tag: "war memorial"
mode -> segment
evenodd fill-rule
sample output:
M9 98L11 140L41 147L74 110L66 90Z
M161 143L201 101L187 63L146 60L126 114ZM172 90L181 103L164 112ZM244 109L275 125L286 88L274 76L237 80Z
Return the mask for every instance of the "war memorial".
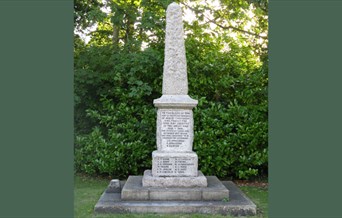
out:
M185 53L183 23L181 7L174 2L168 6L166 14L166 28L165 53L163 73L162 96L154 100L153 104L157 109L157 126L156 133L157 149L152 154L152 169L145 171L143 176L129 176L126 181L112 180L95 206L94 213L192 213L213 214L232 215L236 216L256 214L256 205L231 181L222 182L215 176L205 176L198 168L198 155L193 151L194 129L195 122L192 110L199 102L188 95L187 65Z

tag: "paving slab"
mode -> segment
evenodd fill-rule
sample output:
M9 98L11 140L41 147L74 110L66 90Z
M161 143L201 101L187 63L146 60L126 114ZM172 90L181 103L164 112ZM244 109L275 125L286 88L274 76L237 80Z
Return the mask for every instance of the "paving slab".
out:
M208 214L216 214L238 216L256 215L256 206L232 181L226 181L221 183L229 190L229 200L225 199L220 201L207 200L199 201L171 200L166 201L156 200L121 200L121 192L112 193L104 192L95 206L94 212L99 214L102 213L149 213L172 214L189 214L193 213ZM207 176L209 184L211 179L210 176ZM124 187L125 183L121 182L121 187Z

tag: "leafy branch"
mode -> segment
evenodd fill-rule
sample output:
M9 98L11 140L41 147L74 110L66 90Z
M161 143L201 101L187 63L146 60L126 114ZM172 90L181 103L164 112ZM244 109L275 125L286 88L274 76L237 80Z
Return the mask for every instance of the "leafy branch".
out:
M208 21L209 22L214 24L222 29L226 30L230 30L229 29L244 33L250 35L254 36L259 38L268 39L268 37L257 34L253 32L247 31L240 28L236 27L229 25L231 26L225 26L221 24L220 24L215 20L208 18L204 13L203 15ZM183 2L180 4L182 4L189 9L196 13L196 14L201 13L201 11Z

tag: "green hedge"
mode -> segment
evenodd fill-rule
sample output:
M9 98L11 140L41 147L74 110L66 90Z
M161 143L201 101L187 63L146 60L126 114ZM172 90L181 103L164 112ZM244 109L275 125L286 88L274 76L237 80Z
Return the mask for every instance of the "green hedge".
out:
M121 49L114 50L112 46L104 46L100 47L79 45L78 51L75 54L75 166L77 171L89 174L102 174L116 176L123 178L135 174L141 174L146 169L151 169L151 152L156 149L156 110L153 105L153 99L161 97L161 92L163 61L163 47L153 46L143 51L136 51ZM246 48L232 47L230 52L223 52L215 48L215 44L209 42L198 45L198 41L188 38L186 42L189 85L189 96L199 100L199 104L194 110L194 149L199 157L199 168L205 175L215 175L219 177L230 177L246 179L256 176L267 176L267 133L268 129L267 120L267 75L268 71L266 58L261 66Z

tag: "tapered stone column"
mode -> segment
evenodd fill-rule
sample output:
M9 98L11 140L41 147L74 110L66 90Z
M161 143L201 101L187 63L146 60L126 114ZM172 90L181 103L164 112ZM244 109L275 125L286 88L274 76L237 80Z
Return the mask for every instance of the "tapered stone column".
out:
M177 4L173 3L168 6L166 14L166 27L165 56L163 74L162 94L161 98L154 100L154 104L157 109L157 150L152 153L152 171L146 170L142 181L143 186L160 187L203 187L207 186L207 179L202 173L198 171L198 157L196 153L192 151L194 135L194 125L192 109L198 104L198 101L191 98L188 94L187 68L184 41L184 36L181 7Z

